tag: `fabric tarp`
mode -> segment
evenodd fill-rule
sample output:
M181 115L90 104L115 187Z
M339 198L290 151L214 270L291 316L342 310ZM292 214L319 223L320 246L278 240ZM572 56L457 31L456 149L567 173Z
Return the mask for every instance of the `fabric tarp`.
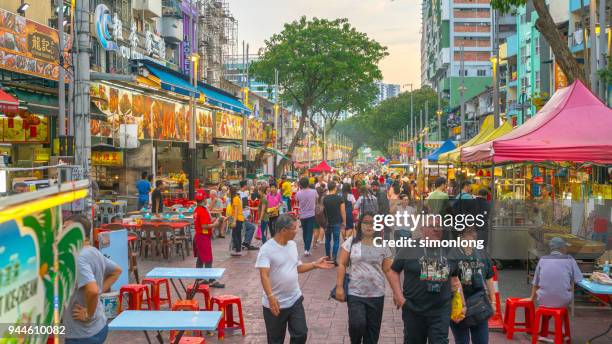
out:
M460 157L462 162L475 162L479 161L477 157L480 153L478 149L487 143L511 132L513 129L512 125L510 121L506 121L504 124L496 129L487 136L484 143L469 147L462 148ZM486 153L488 154L488 150Z
M332 168L328 165L327 161L324 160L316 166L307 170L310 172L319 173L324 172L328 172L332 171Z
M433 152L427 156L427 159L433 161L437 161L439 157L440 154L445 153L452 150L456 148L456 145L451 141L453 140L448 139L437 149Z
M557 91L540 111L533 118L509 133L473 149L479 153L473 160L478 161L488 160L495 163L528 161L539 162L545 161L562 162L566 161L579 163L586 162L605 164L612 164L612 110L605 105L580 81L575 81L572 85Z
M271 147L267 147L266 149L265 147L265 151L276 155L284 159L291 160L290 158L281 151L277 149Z
M458 165L460 162L461 149L463 148L472 146L483 142L484 138L494 131L494 119L492 115L488 115L484 120L480 128L480 132L462 145L448 152L439 155L438 159L438 163L443 164L453 164Z
M148 70L158 78L160 79L161 83L161 89L173 92L187 96L194 94L196 98L199 97L199 91L186 80L181 77L177 73L164 70L147 64L146 66Z

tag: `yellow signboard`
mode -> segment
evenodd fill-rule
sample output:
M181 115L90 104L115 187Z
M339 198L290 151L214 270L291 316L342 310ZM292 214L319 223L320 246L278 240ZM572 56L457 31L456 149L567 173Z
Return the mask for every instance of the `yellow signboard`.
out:
M101 151L91 152L91 161L92 165L103 166L123 166L123 152L118 151L116 152Z
M33 160L36 162L46 162L50 160L50 148L35 148L33 154Z

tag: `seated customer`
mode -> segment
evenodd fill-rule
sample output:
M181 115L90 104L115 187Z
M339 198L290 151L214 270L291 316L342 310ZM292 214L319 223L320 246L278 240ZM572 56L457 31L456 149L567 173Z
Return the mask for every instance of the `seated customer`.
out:
M554 308L560 308L568 306L571 303L573 295L573 285L583 279L582 274L574 258L567 254L567 247L569 244L559 237L553 237L549 243L551 253L540 258L535 271L530 299L536 301L538 306Z

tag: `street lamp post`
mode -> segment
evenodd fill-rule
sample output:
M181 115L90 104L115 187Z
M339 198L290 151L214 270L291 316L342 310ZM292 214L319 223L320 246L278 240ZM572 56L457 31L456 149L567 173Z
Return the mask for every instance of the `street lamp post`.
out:
M189 199L194 199L195 193L195 181L197 177L197 155L196 132L196 93L193 91L190 98L190 125L189 148L191 160L190 163L190 171L189 192ZM198 69L199 55L196 53L192 53L190 57L192 64L192 72L190 76L191 82L194 89L197 89Z
M498 76L498 56L493 56L490 60L492 64L493 88L493 97L494 119L494 128L498 128L500 119L499 103L499 99Z

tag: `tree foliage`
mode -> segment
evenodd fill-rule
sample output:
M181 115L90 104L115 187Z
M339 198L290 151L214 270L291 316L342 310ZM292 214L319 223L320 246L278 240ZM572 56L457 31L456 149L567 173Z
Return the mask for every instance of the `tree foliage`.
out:
M378 67L378 62L388 54L386 47L371 39L364 33L358 31L350 25L347 19L339 19L331 20L314 18L310 20L303 16L300 19L284 25L284 29L267 40L260 59L252 64L250 68L256 78L272 85L275 80L275 69L278 71L281 96L285 102L299 108L301 115L297 131L286 152L290 156L302 135L305 122L315 109L327 112L335 112L337 108L345 106L349 109L354 107L355 95L345 90L350 86L368 85L382 78L382 74ZM284 167L287 161L282 161L280 171Z
M410 108L410 92L403 92L399 96L387 99L369 110L351 117L338 123L336 130L346 136L354 142L354 151L363 145L365 145L388 154L387 147L390 138L394 137L401 131L405 131L407 126L411 123ZM420 112L423 111L423 120L425 123L425 108L427 104L430 123L433 130L437 130L435 117L435 113L437 109L437 95L435 91L427 86L412 92L413 100L413 114L418 127L420 120Z
M586 85L590 85L588 78L586 78L584 71L580 66L568 47L567 42L562 36L550 14L546 0L531 0L538 15L536 22L536 28L544 37L549 44L561 69L567 77L569 82L580 80ZM491 0L491 6L503 13L507 13L520 6L525 6L529 0Z

